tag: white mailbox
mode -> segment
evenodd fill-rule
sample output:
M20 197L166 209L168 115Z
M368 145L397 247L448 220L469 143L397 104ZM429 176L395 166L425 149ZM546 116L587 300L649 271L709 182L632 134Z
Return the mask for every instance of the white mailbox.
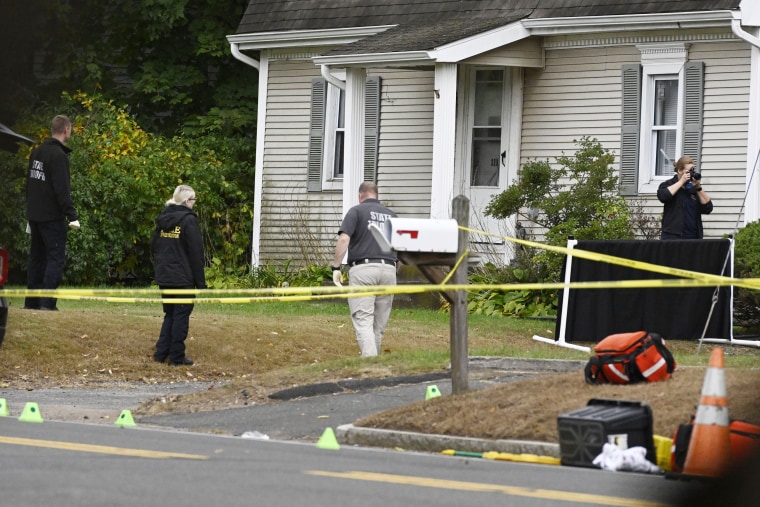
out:
M370 229L380 245L385 251L390 249L401 252L452 253L456 253L458 246L458 225L456 220L404 218L393 217L386 221L383 230L371 224Z

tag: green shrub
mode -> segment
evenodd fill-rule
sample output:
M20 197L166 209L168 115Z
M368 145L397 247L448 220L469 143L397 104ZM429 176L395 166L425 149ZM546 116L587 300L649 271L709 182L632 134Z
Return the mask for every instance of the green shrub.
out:
M557 292L552 290L516 290L512 291L494 290L486 290L470 294L468 300L468 312L475 314L521 317L551 317L556 315L557 309ZM537 265L530 266L526 269L513 265L501 268L488 264L468 277L471 284L492 284L529 283L539 276L530 270Z
M515 215L533 222L545 231L545 240L548 245L565 246L569 236L579 239L632 239L643 224L649 226L654 220L650 217L645 217L619 194L619 180L613 165L615 156L594 139L584 137L576 142L577 150L573 156L564 155L557 157L554 166L547 160L528 161L518 172L518 179L503 192L493 197L486 209L486 214L502 219ZM522 316L556 315L557 296L555 291L521 291L502 293L496 291L472 296L469 308L475 312L508 314ZM504 271L496 277L493 268L476 275L492 281L501 278L507 283L532 282L554 282L559 281L564 255L544 250L520 248L511 265L500 269Z
M209 129L192 136L168 138L144 132L125 109L99 97L79 93L73 96L65 95L63 103L55 110L68 115L74 123L74 134L69 142L72 152L70 156L72 198L80 216L81 230L69 232L64 285L98 285L117 282L148 283L154 278L149 243L156 218L178 184L189 184L196 190L199 199L195 209L200 219L208 266L223 266L238 275L245 273L251 257L250 243L252 222L253 170L253 144L250 140L229 138ZM23 273L28 256L28 237L24 232L26 222L24 190L26 159L30 153L26 150L18 155L10 166L2 168L5 183L0 190L2 242L10 249L17 273ZM35 139L47 138L51 114L38 118Z
M760 277L760 220L748 224L737 232L735 239L734 264L736 277L745 278L755 278ZM737 287L734 293L734 322L745 330L754 333L760 333L760 291Z

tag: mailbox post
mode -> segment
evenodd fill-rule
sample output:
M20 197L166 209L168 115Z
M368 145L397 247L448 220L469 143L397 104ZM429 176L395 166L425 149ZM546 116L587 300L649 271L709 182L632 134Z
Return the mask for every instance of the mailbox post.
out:
M439 284L447 277L440 266L455 266L457 261L468 249L469 236L467 231L459 229L459 226L469 227L469 198L459 195L452 202L452 214L454 218L449 220L401 218L394 217L385 222L383 230L373 224L368 227L383 250L394 251L401 262L408 265L416 266L431 283ZM468 337L467 294L465 290L442 290L441 294L450 304L450 341L452 390L453 394L460 394L468 390ZM465 285L467 281L468 262L461 262L452 275L451 282L457 285Z
M450 341L452 372L452 393L457 394L462 393L468 390L468 325L467 302L467 291L457 289L454 293L454 300L451 305L450 322ZM469 228L469 210L470 204L469 199L461 195L454 198L452 205L452 214L460 226ZM467 285L468 262L460 263L452 277L453 283L457 285ZM468 249L468 241L469 235L466 230L458 229L458 239L457 258L461 258Z

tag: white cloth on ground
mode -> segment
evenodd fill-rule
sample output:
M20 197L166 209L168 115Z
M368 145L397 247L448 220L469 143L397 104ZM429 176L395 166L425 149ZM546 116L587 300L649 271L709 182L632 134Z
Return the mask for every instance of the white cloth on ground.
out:
M643 447L639 446L624 449L617 445L610 443L605 443L600 454L593 460L593 464L605 470L614 471L628 471L650 473L662 473L662 469L646 459L646 454L647 450Z

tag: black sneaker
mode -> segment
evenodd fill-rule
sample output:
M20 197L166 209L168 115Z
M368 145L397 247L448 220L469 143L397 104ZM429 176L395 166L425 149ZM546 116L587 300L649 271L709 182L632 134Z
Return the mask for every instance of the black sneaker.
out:
M190 366L194 364L193 360L189 359L191 358L184 357L184 358L178 361L169 360L169 365L174 366Z
M153 360L159 363L163 363L167 360L168 356L169 355L162 355L154 354L153 356Z

